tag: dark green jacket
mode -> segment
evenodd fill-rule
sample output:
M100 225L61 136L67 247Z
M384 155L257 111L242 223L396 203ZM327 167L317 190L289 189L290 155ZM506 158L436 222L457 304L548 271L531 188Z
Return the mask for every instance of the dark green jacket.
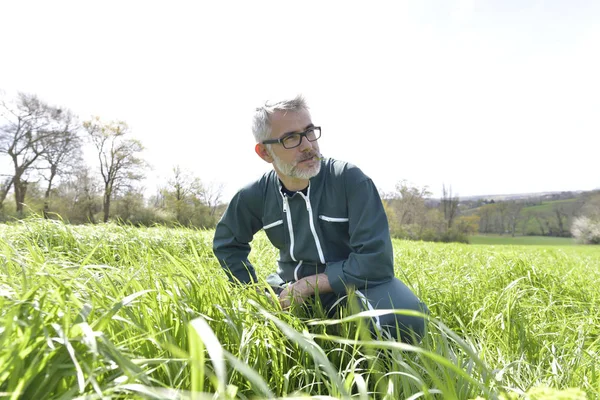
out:
M393 253L387 219L377 190L370 178L354 165L331 159L321 161L321 171L310 182L307 194L297 192L291 198L282 193L280 182L274 170L265 174L257 181L241 189L233 198L216 228L213 246L215 255L231 279L247 283L257 280L254 268L248 260L251 242L255 233L263 228L272 244L279 249L280 255L278 272L285 281L297 280L299 269L313 268L326 273L334 292L343 294L349 286L360 289L389 281L393 276Z

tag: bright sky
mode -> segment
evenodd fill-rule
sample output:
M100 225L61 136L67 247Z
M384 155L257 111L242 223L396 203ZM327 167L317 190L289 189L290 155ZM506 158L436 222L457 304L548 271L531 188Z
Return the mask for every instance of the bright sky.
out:
M323 155L352 162L362 168L382 190L391 190L402 178L420 186L427 185L438 196L444 183L460 196L566 190L589 190L600 187L600 1L557 0L437 1L197 1L182 2L120 1L2 1L0 5L0 90L33 92L50 103L68 107L85 119L92 115L125 120L147 148L144 157L154 166L145 185L150 193L169 176L175 164L189 170L206 182L225 182L225 201L240 187L271 168L254 154L251 128L252 109L275 93L303 93L310 105L314 123L324 128L320 144Z

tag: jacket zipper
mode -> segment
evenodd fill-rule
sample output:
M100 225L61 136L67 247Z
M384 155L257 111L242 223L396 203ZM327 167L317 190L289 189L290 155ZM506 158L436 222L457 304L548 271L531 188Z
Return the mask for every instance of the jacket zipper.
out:
M290 239L290 254L291 258L295 261L298 261L295 257L293 252L294 248L294 236L293 229L291 212L289 208L288 198L282 192L283 204L283 211L286 215L287 220L288 224L288 228Z
M295 266L294 273L294 277L295 281L298 281L299 279L298 273L301 266L302 266L303 262L303 260L300 260L296 267Z
M298 193L304 198L309 216L309 223L310 227L317 249L320 260L322 264L326 264L324 257L320 242L315 229L313 217L312 209L309 198L310 192L310 185L309 185L307 194L306 196L301 192Z

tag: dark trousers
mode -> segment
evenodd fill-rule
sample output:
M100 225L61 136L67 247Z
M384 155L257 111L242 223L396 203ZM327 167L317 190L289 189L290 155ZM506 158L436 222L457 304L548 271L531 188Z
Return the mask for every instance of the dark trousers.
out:
M427 306L417 298L411 290L399 279L393 278L388 282L354 291L354 296L361 310L404 310L415 311L425 314L429 313ZM391 312L371 318L371 326L373 333L381 332L406 343L410 343L421 340L425 332L426 321L422 317ZM335 316L339 307L347 307L348 294L340 295L333 293L321 293L318 300L327 312L329 317ZM309 300L307 305L310 311L311 305Z
M428 309L403 282L396 278L394 278L388 282L371 287L367 287L359 290L354 290L354 297L362 311L373 310L408 310L428 314ZM371 318L371 327L373 331L385 332L395 339L399 339L404 342L409 343L420 340L424 336L426 320L422 317L391 312ZM334 293L319 294L319 300L330 316L336 315L338 307L346 307L348 295L341 296Z

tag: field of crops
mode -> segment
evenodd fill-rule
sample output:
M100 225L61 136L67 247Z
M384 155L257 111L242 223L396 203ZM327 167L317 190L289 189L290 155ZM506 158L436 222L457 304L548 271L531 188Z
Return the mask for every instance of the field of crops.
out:
M546 246L561 246L578 245L575 239L563 237L541 236L516 236L514 237L508 234L506 235L495 235L487 234L485 235L475 235L469 237L469 243L477 245L523 245Z
M181 229L124 227L115 225L73 226L38 220L0 226L0 398L46 399L95 398L234 399L319 396L335 398L438 399L505 398L600 398L600 246L491 246L394 241L397 275L427 303L432 314L423 343L414 346L371 337L363 326L368 315L345 316L340 320L323 320L319 311L312 320L299 309L288 313L252 288L230 287L211 251L212 232ZM255 239L251 259L262 277L272 271L277 255L262 234Z

